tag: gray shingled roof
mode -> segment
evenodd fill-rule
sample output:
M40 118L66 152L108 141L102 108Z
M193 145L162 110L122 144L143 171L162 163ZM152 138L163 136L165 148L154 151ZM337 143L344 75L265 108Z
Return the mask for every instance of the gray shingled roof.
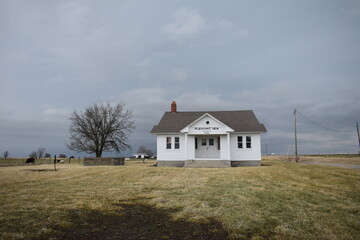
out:
M180 132L184 128L202 116L207 113L214 117L237 132L265 132L267 131L264 125L259 122L256 117L252 110L242 110L240 111L212 111L190 112L178 112L174 113L170 112L165 112L165 113L159 123L159 124L154 126L150 133L173 133Z

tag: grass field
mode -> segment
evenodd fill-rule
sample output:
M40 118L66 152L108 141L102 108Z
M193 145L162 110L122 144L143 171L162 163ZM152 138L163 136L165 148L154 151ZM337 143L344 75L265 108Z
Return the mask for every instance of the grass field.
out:
M59 171L54 172L51 164L0 168L0 238L5 239L234 239L360 239L360 171L335 167L299 164L272 159L263 161L264 166L217 169L161 168L153 167L153 163L128 162L126 166L108 167L86 167L76 164L58 165Z
M23 165L28 157L22 157L12 158L12 157L5 159L0 157L0 166L9 165ZM44 158L42 159L37 159L35 160L35 164L52 164L54 160L53 158ZM81 164L83 163L83 159L74 158L76 159L70 159L70 163L75 164ZM66 162L64 163L69 163L69 159L67 158L60 158L62 159ZM60 159L58 158L57 158L58 160Z
M332 163L342 164L359 165L360 165L360 155L358 154L333 154L331 155L300 155L298 158L299 162L305 163L308 162ZM275 160L279 159L285 161L291 161L295 162L295 156L265 156L264 155L263 160Z

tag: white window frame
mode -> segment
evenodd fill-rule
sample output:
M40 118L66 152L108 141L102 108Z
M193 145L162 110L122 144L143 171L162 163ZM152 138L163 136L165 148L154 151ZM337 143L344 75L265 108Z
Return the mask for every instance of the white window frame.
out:
M180 150L180 137L174 137L174 149L178 150L179 148ZM175 140L178 139L178 142Z
M237 136L237 148L240 149L244 149L244 140L243 142L244 138L243 136ZM241 141L239 141L239 138L241 138ZM241 144L241 147L239 147L239 144Z
M245 137L246 143L246 147L247 149L251 149L252 147L252 140L251 136L247 136ZM248 147L248 143L250 146L251 147Z
M166 137L166 150L171 150L172 148L172 137ZM170 139L170 142L168 142L168 139Z

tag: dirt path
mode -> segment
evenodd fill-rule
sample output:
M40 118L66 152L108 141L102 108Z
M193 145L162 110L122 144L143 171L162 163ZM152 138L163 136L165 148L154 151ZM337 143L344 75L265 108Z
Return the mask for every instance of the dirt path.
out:
M339 167L350 168L355 169L359 169L360 171L360 165L356 165L344 164L328 163L320 162L304 162L301 164L308 164L323 165L334 166Z

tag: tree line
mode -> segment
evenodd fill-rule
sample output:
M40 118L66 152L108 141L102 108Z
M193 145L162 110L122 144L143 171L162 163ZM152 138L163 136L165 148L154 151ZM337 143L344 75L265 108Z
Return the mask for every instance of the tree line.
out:
M49 153L45 153L46 149L42 147L41 147L36 151L32 151L29 155L29 157L31 157L35 159L51 158L51 154ZM64 154L59 154L58 157L61 158L66 158L68 157Z

